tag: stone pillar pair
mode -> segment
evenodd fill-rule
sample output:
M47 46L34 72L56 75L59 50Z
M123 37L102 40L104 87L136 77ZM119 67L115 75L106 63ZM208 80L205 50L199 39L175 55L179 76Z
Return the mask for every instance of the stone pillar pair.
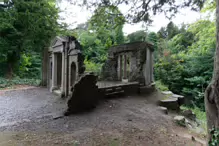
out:
M52 55L52 86L50 90L52 91L56 89L57 89L57 70L58 72L57 63L57 55L58 54L54 53ZM62 53L62 67L61 72L62 70L61 83L61 92L63 93L65 89L64 87L65 81L64 76L65 78L65 55L63 51Z

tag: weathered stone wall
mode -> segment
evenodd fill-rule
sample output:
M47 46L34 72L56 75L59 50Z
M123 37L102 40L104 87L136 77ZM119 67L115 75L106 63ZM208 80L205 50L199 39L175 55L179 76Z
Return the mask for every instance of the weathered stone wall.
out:
M142 85L148 85L153 79L153 63L152 59L153 51L152 45L145 42L133 42L135 43L121 44L123 45L114 46L108 50L108 59L104 65L102 69L102 71L101 76L103 80L113 81L122 80L122 76L124 76L124 70L123 72L124 67L124 63L126 64L126 71L128 72L128 80L129 82L133 82L137 81L138 82ZM125 58L130 58L124 62L124 58L124 57L121 56L126 56ZM130 63L128 67L127 63Z
M106 61L102 68L101 73L101 79L103 79L107 81L116 81L118 80L117 73L117 66L118 66L117 62L117 58L110 58L107 60Z
M138 81L140 83L144 84L144 80L143 69L144 65L146 62L146 48L142 48L138 49L135 53L134 51L131 56L131 61L134 61L132 62L131 63L131 71L129 77L129 81Z

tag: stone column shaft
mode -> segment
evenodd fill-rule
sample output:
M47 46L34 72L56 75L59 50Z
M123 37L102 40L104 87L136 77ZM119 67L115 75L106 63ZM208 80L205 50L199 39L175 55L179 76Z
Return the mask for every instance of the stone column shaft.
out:
M119 58L120 58L120 72L119 70L120 74L120 80L122 80L123 74L123 56L121 54Z
M61 92L64 93L65 91L65 54L66 53L62 52L62 70L61 83Z
M51 91L53 91L57 86L57 56L54 52L52 55L52 87Z
M127 56L128 55L124 54L124 79L127 79Z

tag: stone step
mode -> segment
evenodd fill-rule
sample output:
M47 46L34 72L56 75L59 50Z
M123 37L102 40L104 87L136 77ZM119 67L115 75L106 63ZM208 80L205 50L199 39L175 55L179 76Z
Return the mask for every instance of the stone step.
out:
M162 106L167 108L168 109L173 110L177 110L178 111L180 106L178 102L178 98L167 98L169 99L160 100L159 102L159 106Z
M109 88L104 90L106 91L104 92L108 92L106 93L110 92L109 93L112 92L113 92L113 88Z
M107 93L106 96L109 96L120 95L124 94L124 90L120 90L122 91L111 92L113 93Z
M118 87L114 89L117 91L121 91L122 89L122 87Z
M167 114L168 114L168 109L165 107L159 106L158 108L162 113Z

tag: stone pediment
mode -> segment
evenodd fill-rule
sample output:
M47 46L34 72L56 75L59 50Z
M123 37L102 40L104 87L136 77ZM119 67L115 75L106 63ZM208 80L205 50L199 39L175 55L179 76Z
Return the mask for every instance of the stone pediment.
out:
M57 36L53 41L51 46L54 48L54 47L63 45L63 42L67 42L67 38L63 37L61 37Z

